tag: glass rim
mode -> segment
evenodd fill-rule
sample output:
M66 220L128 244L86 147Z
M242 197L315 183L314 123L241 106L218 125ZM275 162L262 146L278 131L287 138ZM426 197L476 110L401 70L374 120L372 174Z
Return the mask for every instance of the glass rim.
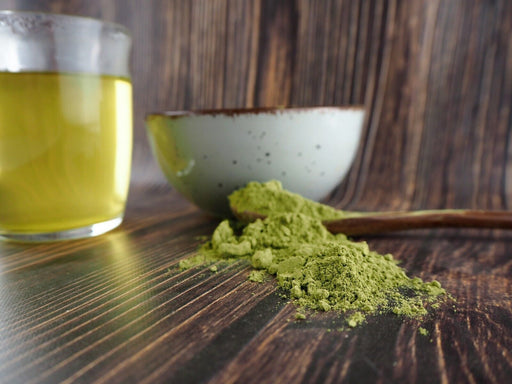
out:
M125 26L119 23L100 19L88 16L77 15L71 14L64 14L48 12L40 11L31 11L5 10L0 9L0 16L5 15L7 16L11 15L15 15L38 16L71 21L73 20L78 21L87 22L91 22L108 26L109 27L116 31L124 34L131 39L132 37L130 30Z

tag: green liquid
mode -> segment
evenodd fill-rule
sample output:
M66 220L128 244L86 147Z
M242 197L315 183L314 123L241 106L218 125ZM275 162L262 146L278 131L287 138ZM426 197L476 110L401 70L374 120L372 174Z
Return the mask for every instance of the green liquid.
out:
M129 185L132 142L132 88L129 80L110 76L52 73L10 73L0 72L0 233L45 233L82 227L112 219L123 214Z

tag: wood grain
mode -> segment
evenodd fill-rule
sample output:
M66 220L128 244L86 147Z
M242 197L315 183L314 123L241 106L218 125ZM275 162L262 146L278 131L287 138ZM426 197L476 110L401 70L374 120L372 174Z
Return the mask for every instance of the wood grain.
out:
M272 281L259 285L246 280L250 268L243 262L211 272L207 267L181 272L176 264L191 254L216 225L216 220L204 215L172 190L166 183L149 150L144 127L144 114L159 110L288 105L338 105L362 102L368 111L362 143L354 165L346 179L325 201L340 208L368 211L453 208L509 210L512 187L512 2L505 0L190 0L123 0L69 1L1 0L0 8L48 11L92 16L122 23L132 31L134 43L132 59L135 144L132 183L126 218L121 228L98 238L61 243L29 245L0 242L0 383L114 382L245 383L431 382L504 383L512 378L512 234L504 230L451 229L419 231L361 238L380 253L393 253L410 275L439 280L457 301L443 307L420 322L391 316L371 317L363 327L343 331L344 315L335 313L316 314L301 323L294 320L295 308L280 296ZM419 333L420 325L428 331L427 337Z

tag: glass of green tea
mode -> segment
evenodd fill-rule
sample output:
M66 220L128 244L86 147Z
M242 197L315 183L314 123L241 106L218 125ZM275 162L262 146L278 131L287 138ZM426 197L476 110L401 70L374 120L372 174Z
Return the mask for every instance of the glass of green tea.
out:
M123 26L84 17L26 12L0 11L0 238L21 241L46 241L90 237L104 233L118 226L123 218L129 185L132 147L132 89L129 71L131 36Z

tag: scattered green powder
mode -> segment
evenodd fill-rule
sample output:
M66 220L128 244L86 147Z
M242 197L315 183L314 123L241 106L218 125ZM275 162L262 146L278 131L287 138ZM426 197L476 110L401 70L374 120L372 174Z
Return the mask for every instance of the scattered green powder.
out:
M347 324L351 327L355 327L360 324L365 320L365 317L362 312L358 312L356 311L349 316L347 320Z
M304 320L306 319L306 315L303 309L298 309L295 314L295 319L298 320Z
M248 279L251 281L255 282L262 283L267 279L267 275L268 275L265 271L255 270L254 270L250 272Z
M354 327L363 322L368 314L391 313L403 316L416 317L426 314L425 303L435 304L446 292L437 281L426 283L418 278L409 278L390 254L382 255L370 250L366 242L354 242L342 234L330 234L320 221L327 218L340 217L340 212L330 207L308 200L284 190L279 182L272 181L265 183L251 183L244 189L234 192L230 197L230 202L240 208L269 215L265 220L258 220L245 226L237 234L237 223L231 223L227 220L221 222L212 235L211 240L201 247L198 255L179 264L182 269L204 263L245 258L250 261L254 269L249 276L250 280L260 282L269 274L275 276L278 285L285 290L299 307L322 311L336 311L347 312L347 326ZM299 311L298 319L303 318Z

